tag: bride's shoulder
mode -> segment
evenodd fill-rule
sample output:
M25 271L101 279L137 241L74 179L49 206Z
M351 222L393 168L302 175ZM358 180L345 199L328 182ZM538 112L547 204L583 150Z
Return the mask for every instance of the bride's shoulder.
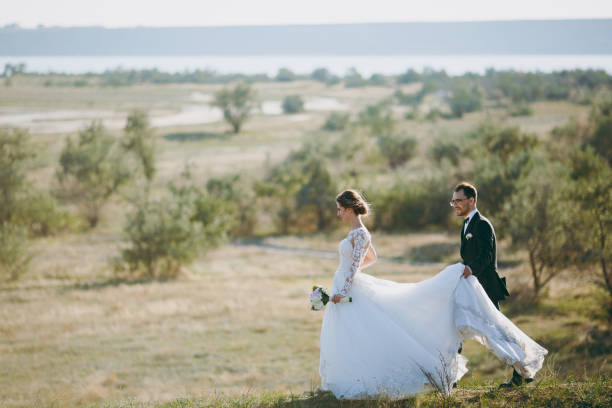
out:
M366 227L365 226L361 226L361 227L356 228L349 231L348 236L349 238L353 239L356 237L368 239L370 238L370 234Z

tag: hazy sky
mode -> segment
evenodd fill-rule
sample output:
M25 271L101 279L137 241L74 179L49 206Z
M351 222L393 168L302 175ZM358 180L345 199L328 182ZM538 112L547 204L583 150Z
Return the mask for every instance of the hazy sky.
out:
M34 27L39 24L47 25L72 26L98 25L112 27L143 26L174 26L306 24L369 22L452 21L508 20L519 19L612 18L612 0L421 0L417 1L403 0L184 0L157 1L153 0L23 0L13 1L4 0L0 14L0 26L13 23L26 27Z

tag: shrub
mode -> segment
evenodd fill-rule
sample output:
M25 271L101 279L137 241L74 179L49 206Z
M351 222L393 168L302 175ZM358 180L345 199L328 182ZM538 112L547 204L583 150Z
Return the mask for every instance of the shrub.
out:
M120 252L131 273L143 272L147 277L175 277L179 272L182 265L192 260L197 253L201 235L198 224L191 221L192 212L185 211L185 204L172 197L153 202L146 200L136 204L136 210L127 217L128 221L124 229L124 235L130 245Z
M27 230L23 227L18 226L10 223L5 222L0 225L0 279L12 281L17 280L21 274L25 272L32 256L28 248L27 235Z
M312 72L311 77L314 80L320 81L328 85L335 85L342 80L336 75L331 74L326 68L317 68Z
M523 103L517 103L519 104L514 104L509 106L508 111L510 115L510 116L514 117L525 116L529 116L533 114L533 111L529 104Z
M513 247L527 251L533 282L533 289L534 297L538 297L543 288L554 278L566 268L573 264L574 255L579 251L578 243L566 227L568 223L566 219L575 203L569 201L560 188L555 188L566 183L562 169L542 162L537 165L531 172L520 180L517 188L518 194L509 194L505 190L503 211L500 215L502 229L510 239Z
M375 86L383 86L386 84L386 80L384 76L381 74L372 74L369 80L369 84Z
M405 73L401 74L397 77L397 82L401 84L406 84L415 82L419 82L421 79L421 75L413 69L411 68L412 69L408 69Z
M242 126L246 120L250 117L251 113L257 105L257 98L256 94L249 85L239 84L232 89L225 88L216 93L214 101L212 105L220 108L223 112L225 120L232 126L234 133L239 133Z
M466 113L473 112L481 109L482 103L482 96L476 87L469 89L462 87L458 87L452 92L452 96L448 102L452 112L455 117L460 118Z
M337 131L344 130L348 125L350 120L350 116L348 113L344 113L332 112L328 117L324 125L323 126L323 130L333 131Z
M29 143L29 135L27 131L18 129L0 129L0 223L13 222L17 214L21 212L21 195L26 191L29 186L26 179L26 174L28 163L34 156L34 149Z
M368 81L362 77L362 75L354 68L350 68L347 72L344 78L345 86L346 88L362 87L367 85Z
M359 117L358 122L361 126L368 127L372 136L377 136L394 132L395 123L389 104L385 102L367 106L363 111L359 113Z
M391 188L375 192L372 200L376 203L374 223L374 228L387 231L398 231L414 229L421 229L433 226L446 228L452 225L452 212L448 205L449 198L452 194L453 181L449 180L445 174L441 173L427 180L400 182L396 184Z
M289 95L284 98L282 105L283 112L286 114L290 114L297 113L304 111L304 101L300 95Z
M205 228L210 228L215 222L224 229L218 234L213 235L235 237L252 235L256 222L255 195L250 181L242 175L237 174L223 177L210 179L206 185L206 194L201 195L196 202L196 213L193 219L201 222ZM217 218L213 223L211 216Z
M92 228L97 225L102 207L110 197L118 191L119 187L130 179L130 172L126 165L124 154L114 137L107 134L101 123L93 121L90 126L80 131L77 143L73 142L71 138L67 138L66 145L60 154L60 167L56 174L62 188L59 193L68 199L75 200L79 205L82 212Z
M390 167L393 169L402 165L414 156L417 145L416 139L404 135L392 134L379 137L378 144L382 154L386 159Z
M275 78L277 81L282 82L288 82L295 81L297 78L296 74L287 68L282 67L284 68L280 68Z
M457 166L459 164L462 154L462 150L461 146L457 143L447 138L437 138L434 142L430 150L430 156L438 163L448 160L453 166Z
M24 226L28 230L30 235L37 236L49 236L65 230L72 230L78 227L79 222L69 211L61 207L56 198L47 192L32 190L22 197L19 213L15 220L18 225Z
M141 110L135 109L129 115L124 130L125 134L123 142L123 147L129 152L133 153L139 161L146 179L151 182L155 173L155 143L154 136L152 131L147 113Z

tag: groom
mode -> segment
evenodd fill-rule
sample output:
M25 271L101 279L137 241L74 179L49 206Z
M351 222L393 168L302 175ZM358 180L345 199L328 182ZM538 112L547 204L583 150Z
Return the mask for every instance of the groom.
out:
M496 239L493 227L489 220L480 214L476 207L477 197L477 189L472 185L466 182L458 184L455 188L450 205L454 208L456 215L464 218L461 233L461 247L460 251L463 263L465 267L463 277L474 275L478 280L495 307L499 310L499 302L509 295L505 283L505 278L500 278L497 271ZM499 387L510 387L522 385L523 381L530 383L531 379L524 379L514 370L512 378L508 382L502 383Z

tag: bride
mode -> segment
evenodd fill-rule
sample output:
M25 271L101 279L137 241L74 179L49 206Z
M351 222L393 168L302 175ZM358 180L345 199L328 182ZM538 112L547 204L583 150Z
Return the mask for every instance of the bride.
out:
M376 253L369 234L360 217L369 213L368 205L356 190L346 190L336 197L339 218L351 225L350 233L339 244L340 263L334 277L330 293L331 301L326 308L322 324L320 342L320 361L321 391L330 391L339 399L357 399L383 395L394 397L421 392L426 383L447 394L453 386L467 371L467 359L457 352L464 339L475 339L492 351L495 355L514 367L523 377L531 379L541 367L547 351L531 339L496 309L475 277L461 278L465 267L460 263L449 266L432 278L416 283L400 283L376 278L360 271L376 261ZM352 303L340 302L346 296L352 297Z

